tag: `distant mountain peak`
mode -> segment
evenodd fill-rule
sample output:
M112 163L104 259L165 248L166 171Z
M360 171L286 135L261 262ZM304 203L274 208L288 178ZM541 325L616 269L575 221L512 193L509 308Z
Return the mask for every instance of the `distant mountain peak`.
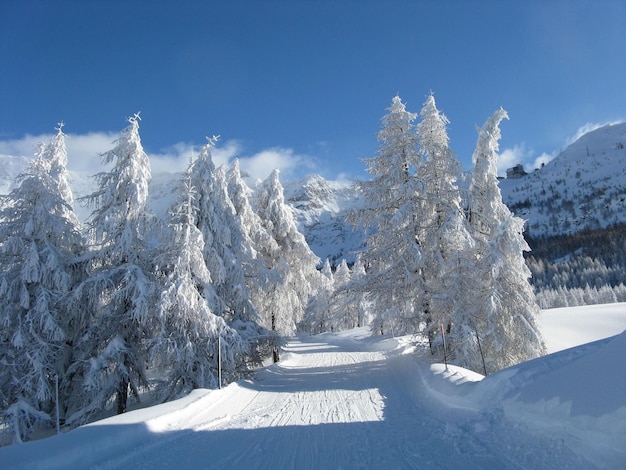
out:
M551 161L525 178L502 180L500 184L505 203L519 216L527 221L526 232L534 237L549 236L560 234L572 234L582 230L602 228L626 222L626 122L604 126L585 134L570 145Z

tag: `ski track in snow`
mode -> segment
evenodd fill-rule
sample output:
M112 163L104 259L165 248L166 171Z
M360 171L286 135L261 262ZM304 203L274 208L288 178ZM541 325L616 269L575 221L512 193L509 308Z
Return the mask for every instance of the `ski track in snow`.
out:
M509 423L500 408L462 406L462 401L448 403L428 386L429 365L414 354L402 354L400 349L387 348L383 339L356 340L348 334L339 335L301 336L291 341L284 349L282 361L258 373L253 380L240 381L218 391L195 391L180 405L166 404L154 408L149 419L133 421L133 413L104 420L57 437L26 444L33 452L19 454L18 446L7 447L0 459L8 457L12 468L95 468L99 469L210 468L223 469L360 468L586 468L590 465L571 451L563 442L530 432L521 424ZM11 447L17 451L11 462Z

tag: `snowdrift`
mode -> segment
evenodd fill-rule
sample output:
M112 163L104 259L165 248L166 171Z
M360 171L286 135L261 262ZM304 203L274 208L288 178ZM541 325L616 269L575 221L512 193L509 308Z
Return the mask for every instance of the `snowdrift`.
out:
M436 364L424 367L427 371L422 370L422 379L429 392L447 406L475 410L484 413L502 412L506 419L525 426L534 432L553 438L557 436L569 447L577 452L592 464L602 468L622 468L626 463L626 359L626 331L619 335L550 354L544 357L508 368L484 378L480 375L459 367Z

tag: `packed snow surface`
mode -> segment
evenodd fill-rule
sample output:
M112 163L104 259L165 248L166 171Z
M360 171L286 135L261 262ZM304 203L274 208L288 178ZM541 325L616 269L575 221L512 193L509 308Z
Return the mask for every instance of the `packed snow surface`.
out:
M462 368L434 363L426 347L410 337L394 338L370 337L366 329L315 336L302 335L292 339L285 347L280 362L257 373L253 379L240 381L220 390L197 390L180 400L115 416L51 438L0 448L0 467L17 469L94 468L104 469L203 468L245 469L262 468L626 468L626 332L590 343L601 335L620 333L626 326L626 304L600 306L544 311L540 319L551 351L560 352L504 370L485 378Z

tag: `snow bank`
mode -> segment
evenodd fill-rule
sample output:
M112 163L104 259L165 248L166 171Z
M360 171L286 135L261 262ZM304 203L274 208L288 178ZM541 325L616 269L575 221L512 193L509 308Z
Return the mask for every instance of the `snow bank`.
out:
M558 436L568 446L595 466L606 468L623 468L626 461L626 359L626 331L618 335L568 349L508 368L484 378L478 374L459 367L439 364L421 366L422 382L432 395L448 406L469 409L484 413L499 411L513 423L518 423L537 433L550 437ZM544 325L551 325L544 331L552 349L569 345L584 338L601 336L604 332L621 328L624 318L624 304L606 306L598 306L544 313ZM580 328L584 325L596 324L597 328ZM556 319L561 327L556 327Z

